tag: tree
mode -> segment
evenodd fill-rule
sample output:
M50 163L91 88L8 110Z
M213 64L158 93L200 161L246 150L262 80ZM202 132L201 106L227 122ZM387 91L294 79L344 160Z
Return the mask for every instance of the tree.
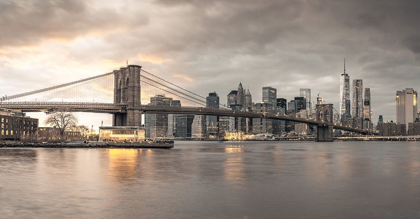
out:
M45 124L50 125L54 127L59 129L60 135L62 137L64 137L64 132L72 127L77 125L78 121L78 119L71 113L63 112L59 111L53 113L48 116L45 122Z

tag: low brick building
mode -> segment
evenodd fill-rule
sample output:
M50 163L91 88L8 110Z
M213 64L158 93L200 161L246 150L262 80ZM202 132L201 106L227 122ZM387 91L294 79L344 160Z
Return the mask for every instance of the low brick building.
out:
M81 132L77 131L65 131L63 137L60 136L60 131L58 128L50 127L39 127L38 132L38 140L47 142L50 141L80 141L85 140L88 138L86 136L82 136Z
M0 140L34 140L36 139L38 124L38 119L27 117L24 113L4 110L0 109Z

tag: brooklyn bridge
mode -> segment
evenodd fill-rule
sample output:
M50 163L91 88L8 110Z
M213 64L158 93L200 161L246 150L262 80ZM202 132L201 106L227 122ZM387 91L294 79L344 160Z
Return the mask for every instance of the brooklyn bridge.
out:
M217 109L206 107L206 98L142 69L139 65L129 65L112 72L59 85L14 95L4 96L0 101L0 108L19 110L23 112L52 112L57 111L80 112L108 113L113 115L113 126L142 126L142 114L152 113L157 114L181 114L204 115L269 119L303 123L316 127L316 140L322 142L333 142L333 128L361 134L370 134L369 130L364 130L338 125L333 122L333 104L317 104L315 119L298 118L291 115L283 115L267 112L259 112L236 110L232 110L222 105ZM183 106L157 106L148 104L150 97L157 94L169 95L178 98L183 101Z

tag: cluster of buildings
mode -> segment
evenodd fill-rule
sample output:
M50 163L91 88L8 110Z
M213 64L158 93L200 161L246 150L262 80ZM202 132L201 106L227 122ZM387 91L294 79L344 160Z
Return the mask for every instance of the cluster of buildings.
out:
M24 113L18 111L14 111L2 109L0 109L0 140L10 140L33 141L72 141L93 140L89 137L93 137L91 136L83 135L80 131L70 130L65 131L63 136L61 136L59 129L54 127L38 127L39 125L38 119L29 117Z
M251 118L220 116L186 115L168 114L145 114L145 133L146 137L151 139L158 138L192 139L232 139L257 138L261 136L266 136L281 135L285 133L308 134L312 132L306 124L295 124L291 122L259 118ZM312 118L311 89L300 89L300 95L289 102L284 98L277 98L277 89L270 87L262 87L262 101L254 103L249 89L244 89L240 82L238 88L231 91L227 96L227 105L220 104L220 99L217 93L212 91L206 98L206 107L216 109L224 107L239 111L268 112L283 115L293 115L303 118ZM162 95L156 95L150 99L150 105L156 106L181 107L181 101Z
M417 93L413 88L407 88L403 90L396 92L396 121L384 122L382 115L379 116L377 127L380 135L387 136L395 136L416 135L420 135L420 122L419 120L420 116L420 112L418 112Z
M372 116L371 105L371 95L370 88L363 88L363 79L354 79L351 87L350 82L350 76L346 72L345 60L344 62L344 71L340 78L340 105L339 114L337 118L335 118L336 122L342 125L359 129L373 130ZM350 97L350 93L352 94Z

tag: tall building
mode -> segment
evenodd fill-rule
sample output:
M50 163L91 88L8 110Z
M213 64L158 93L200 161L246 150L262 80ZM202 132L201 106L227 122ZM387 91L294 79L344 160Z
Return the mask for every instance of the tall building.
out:
M252 96L249 90L250 89L247 89L245 95L245 99L244 103L243 108L248 111L252 110L253 104L252 100Z
M286 112L287 108L287 99L283 98L277 98L277 107L282 108L286 109L285 110Z
M203 139L206 138L206 116L202 115L195 115L193 121L193 122L191 125L191 134L193 138Z
M237 104L242 106L242 107L244 106L245 96L245 92L242 86L242 83L240 83L238 87L237 96Z
M304 97L296 97L294 98L295 102L295 107L296 113L301 112L299 111L305 110L307 109L306 105L306 101Z
M345 59L344 62L344 71L340 78L340 116L342 120L344 120L350 118L350 77L346 72L345 63Z
M263 103L268 103L273 105L271 106L275 106L276 105L277 93L277 89L270 87L263 87L262 90Z
M219 135L219 116L206 116L206 138L217 138ZM209 93L209 95L210 96L206 97L206 107L209 108L215 109L219 109L219 97L216 92L212 92L214 93Z
M416 118L418 105L417 107L417 92L412 88L406 88L405 90L396 92L396 123L399 124L405 124L408 129L409 124L414 122Z
M372 120L371 103L371 99L370 88L365 88L364 99L364 108L363 112L364 116L364 123L363 128L366 129L370 129L370 131L373 127L372 126Z
M155 138L166 137L168 133L168 114L146 114L145 119L146 133L146 137L154 139ZM157 95L155 96L150 98L150 102L149 105L156 106L170 106L170 104L172 100L172 98L166 97L163 95Z
M177 114L169 114L168 117L168 132L167 136L170 137L175 137L176 133L176 128ZM171 101L170 102L170 106L174 106L181 107L181 103L180 100L173 100Z
M232 106L237 104L238 91L234 90L232 90L227 96L227 105L230 109L231 107Z
M187 139L192 137L192 126L195 115L177 115L176 130L176 137L184 139Z
M353 80L353 87L352 106L352 113L351 115L356 118L363 118L363 80L361 79L357 79Z
M308 112L308 116L311 112L312 107L311 104L311 89L307 88L301 88L300 91L300 97L304 97L306 100L306 111Z

